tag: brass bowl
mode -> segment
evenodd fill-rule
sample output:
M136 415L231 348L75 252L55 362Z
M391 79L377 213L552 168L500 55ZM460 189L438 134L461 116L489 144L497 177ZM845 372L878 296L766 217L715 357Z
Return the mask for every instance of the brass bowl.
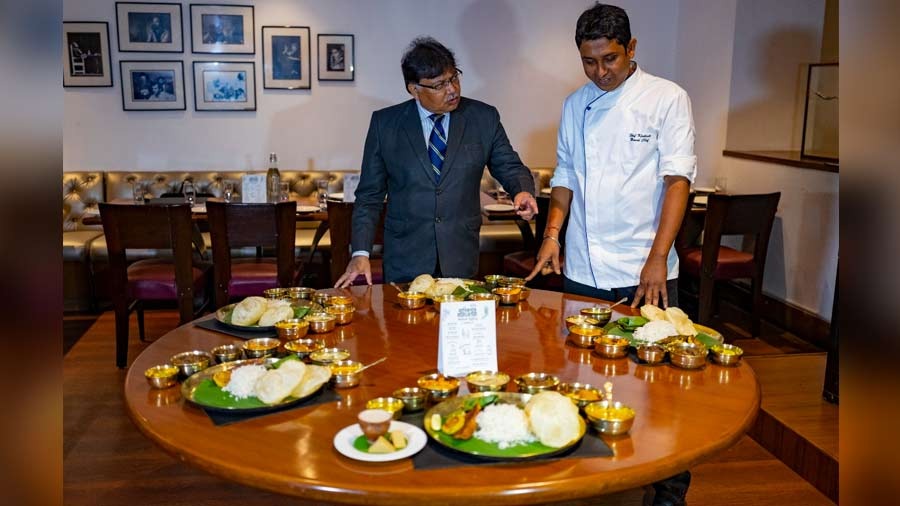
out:
M599 326L599 321L594 318L589 317L582 315L570 315L565 318L566 326L569 331L573 325L578 325L587 324L595 326Z
M628 339L622 337L607 335L601 335L594 339L596 353L602 357L607 358L620 358L626 355L629 344Z
M336 306L345 306L352 305L353 301L352 297L344 295L331 295L327 300L327 305Z
M446 302L457 302L464 301L464 298L462 297L455 296L451 294L447 294L434 297L433 299L434 306L439 314L441 310L441 305Z
M312 300L322 306L327 305L330 298L331 294L321 291L315 291L312 296Z
M325 348L325 341L320 339L314 339L306 338L289 341L283 345L287 352L296 356L301 359L306 359L313 352Z
M500 297L491 293L474 292L468 295L468 300L473 301L494 301L495 308L498 307L500 301Z
M167 364L163 364L148 368L144 373L150 386L157 389L163 389L168 388L177 384L179 369L173 365Z
M328 364L332 374L331 380L336 388L347 388L354 387L358 385L362 376L362 370L363 364L354 360L338 360Z
M426 297L424 293L420 292L403 291L398 293L398 302L400 306L406 309L419 309L425 306L426 302Z
M179 377L186 378L202 370L208 368L212 358L207 352L198 350L179 353L171 357L169 363L174 366L178 369Z
M466 375L465 379L470 392L485 392L492 391L494 392L503 390L510 380L510 376L506 373L494 371L475 371Z
M598 320L598 325L603 326L607 324L610 320L612 315L612 309L608 306L599 305L597 306L593 306L581 309L580 313L585 316Z
M561 383L557 389L561 393L573 401L580 409L584 409L587 404L602 400L603 396L600 390L592 385L576 382L572 383Z
M702 346L684 342L670 345L669 352L670 362L675 366L687 369L695 369L703 367L706 363L707 349Z
M404 387L393 392L391 397L400 399L404 403L403 412L416 412L424 409L428 397L428 393L425 389L417 387Z
M313 362L319 365L328 365L335 362L349 359L350 353L347 349L332 347L330 348L323 348L310 352L309 359Z
M501 279L505 279L505 276L496 274L485 275L485 287L489 289L499 286Z
M742 358L743 351L740 347L729 344L714 345L710 350L710 357L712 361L718 364L727 366L738 365Z
M526 285L514 285L517 286L521 289L519 300L522 301L526 301L529 297L531 293L531 289L530 288L525 286Z
M281 343L277 338L255 338L244 342L243 347L244 354L248 358L256 358L272 356L276 355L278 348Z
M283 341L291 341L305 337L307 335L309 328L309 322L302 319L290 319L281 321L275 323L275 327L277 332L278 338Z
M591 348L595 346L594 343L595 338L605 335L605 330L601 327L586 323L584 324L580 324L569 327L569 340L577 346L585 348Z
M355 306L347 304L349 305L331 305L325 308L325 313L335 316L337 325L345 325L351 322L353 319L355 311ZM334 301L337 297L334 297L330 300Z
M307 287L288 287L287 290L287 297L292 300L312 300L312 296L317 291L313 288Z
M499 296L500 300L500 304L507 305L514 305L519 302L522 291L520 287L516 286L501 286L492 290L492 294Z
M433 373L420 377L417 381L418 386L428 392L428 396L429 400L434 401L445 399L455 395L458 391L460 384L460 380L452 377L446 377L439 373Z
M604 400L602 401L592 402L585 406L585 413L592 426L599 432L604 435L615 436L627 433L634 423L635 413L633 409L618 402L613 403L611 407L608 401Z
M285 288L271 288L263 291L264 297L268 299L284 299L288 297L288 290Z
M498 281L498 285L502 287L505 286L520 286L525 284L524 278L507 276L503 276Z
M392 397L378 397L367 401L366 406L367 409L381 409L390 412L392 415L393 419L400 419L404 406L404 401L400 399Z
M211 353L214 358L215 363L220 364L226 362L238 360L243 357L243 352L240 346L233 344L226 344L215 347L211 351Z
M326 333L334 330L337 322L337 318L335 315L324 312L315 312L317 313L312 313L306 316L306 319L309 323L309 331L315 333Z
M533 372L517 377L515 380L519 392L532 394L547 390L556 390L560 382L557 376L541 372Z
M636 352L638 359L647 364L653 365L661 363L664 360L666 351L663 347L655 344L642 344L636 347Z

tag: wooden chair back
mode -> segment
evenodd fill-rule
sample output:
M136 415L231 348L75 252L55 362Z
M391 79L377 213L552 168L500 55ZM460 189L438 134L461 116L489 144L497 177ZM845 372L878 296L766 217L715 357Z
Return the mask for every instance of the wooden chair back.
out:
M760 277L764 269L769 240L780 197L780 192L765 194L751 194L739 195L713 194L709 196L703 234L701 272L711 274L715 271L722 235L748 235L754 238L754 249L753 254L755 271Z
M332 285L343 274L350 260L352 252L350 250L352 230L352 218L354 203L328 200L328 222L330 237L331 259L330 272ZM376 232L374 244L383 245L384 241L383 233L386 208L386 203L382 210Z

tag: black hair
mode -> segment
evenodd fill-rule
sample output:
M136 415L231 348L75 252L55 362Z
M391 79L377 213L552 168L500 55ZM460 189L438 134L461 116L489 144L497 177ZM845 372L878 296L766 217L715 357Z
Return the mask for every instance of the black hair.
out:
M630 27L629 19L624 9L612 5L602 4L598 2L580 15L576 25L575 39L576 45L580 48L581 43L586 40L594 40L605 38L611 41L616 40L621 46L627 46L632 37Z
M432 37L420 37L413 40L402 57L401 64L405 85L417 83L421 80L435 78L450 70L456 69L456 62L453 52Z

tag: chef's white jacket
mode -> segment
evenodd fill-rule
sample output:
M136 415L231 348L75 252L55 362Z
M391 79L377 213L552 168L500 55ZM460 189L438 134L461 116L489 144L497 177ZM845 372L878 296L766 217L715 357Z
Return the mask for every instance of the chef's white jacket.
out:
M620 288L639 285L641 271L649 255L659 222L664 192L664 175L684 176L692 183L696 173L696 157L694 153L694 128L689 97L685 91L673 82L648 74L637 67L631 76L615 90L605 92L590 82L566 98L558 133L557 166L550 185L566 187L573 192L566 237L564 275L577 282L602 289ZM673 247L667 257L668 280L678 277L678 259Z

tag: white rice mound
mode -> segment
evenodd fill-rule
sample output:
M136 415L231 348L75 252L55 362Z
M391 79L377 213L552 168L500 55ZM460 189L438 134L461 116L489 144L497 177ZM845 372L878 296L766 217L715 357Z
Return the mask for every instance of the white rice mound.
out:
M238 399L249 397L254 395L257 381L267 372L263 365L247 365L236 368L232 371L229 382L222 390L228 392Z
M529 430L529 422L523 409L511 404L490 404L476 416L477 429L474 436L486 442L497 443L500 449L536 441L536 437Z
M636 340L650 342L655 342L670 336L678 335L677 329L671 322L664 320L658 320L656 321L651 321L640 327L635 330L633 335Z

